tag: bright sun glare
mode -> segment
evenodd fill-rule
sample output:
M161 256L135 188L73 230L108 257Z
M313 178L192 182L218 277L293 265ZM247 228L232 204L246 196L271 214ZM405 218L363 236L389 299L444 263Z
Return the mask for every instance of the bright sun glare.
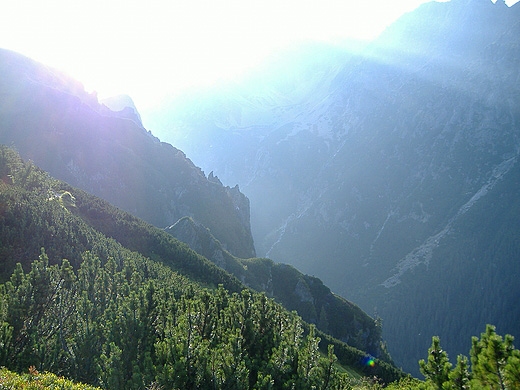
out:
M46 1L16 0L0 6L0 47L13 50L66 72L83 83L88 90L96 90L101 97L127 92L140 108L156 104L160 98L168 94L175 94L189 87L206 85L220 79L231 79L257 64L271 52L292 43L307 40L330 42L340 44L346 39L371 40L404 12L410 11L427 0L375 0L371 2L346 0L192 0L188 1L120 0L52 0Z

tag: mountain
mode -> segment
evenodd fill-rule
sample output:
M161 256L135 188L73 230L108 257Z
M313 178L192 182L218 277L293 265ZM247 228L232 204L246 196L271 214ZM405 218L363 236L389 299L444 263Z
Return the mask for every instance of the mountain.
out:
M30 162L25 162L11 149L0 145L0 265L1 339L0 364L11 370L21 371L29 368L31 375L46 371L104 388L118 389L160 387L177 388L257 388L267 378L277 388L287 385L304 389L315 383L356 380L359 375L376 375L387 383L403 376L402 372L386 362L378 360L372 365L363 364L369 355L317 331L265 295L249 290L234 277L195 252L169 234L111 205L105 201L53 178ZM321 352L327 354L328 345L333 345L339 362L349 373L347 378L340 372L330 351L327 359L318 357Z
M154 121L175 130L170 137L203 169L209 167L226 182L237 182L250 200L252 230L258 254L288 263L325 281L332 290L358 303L366 311L375 313L383 319L383 332L393 359L409 372L417 373L417 361L430 343L431 334L438 334L453 357L468 350L467 340L489 322L518 338L520 290L518 286L520 243L518 239L518 161L520 150L520 75L517 61L520 56L520 6L482 0L454 0L446 3L428 2L400 19L360 53L354 52L337 57L321 55L337 51L329 48L316 49L321 62L313 62L313 48L297 68L273 67L277 77L267 71L254 77L265 82L246 83L226 89L210 90L180 104L178 110L156 112ZM289 85L269 84L286 77Z
M54 176L101 197L159 227L169 226L184 216L192 217L209 228L230 253L244 258L253 257L255 252L249 221L249 201L237 188L224 187L220 182L210 179L186 157L184 153L168 144L161 142L142 127L141 122L129 116L127 111L113 111L97 102L97 97L86 93L80 84L60 73L15 53L0 49L0 142L15 147L24 158L30 159Z
M353 303L333 293L318 279L301 273L293 267L254 257L254 249L249 228L249 202L237 187L225 187L212 171L207 177L187 159L183 153L170 145L161 142L123 111L112 111L97 102L96 97L86 93L70 79L15 53L3 51L2 98L0 102L0 140L15 147L20 154L50 169L51 173L73 185L102 196L116 205L160 227L170 222L163 230L189 244L191 248L240 280L243 285L265 293L284 305L289 310L297 310L304 320L317 325L319 330L383 360L391 362L381 337L381 328L378 320L369 316ZM89 218L89 224L103 234L116 240L127 248L152 258L160 255L159 246L163 239L142 231L138 234L129 224L127 215L113 219L115 211L105 212L97 210ZM84 246L64 244L72 254L68 255L52 253L52 244L41 241L22 252L36 258L41 247L45 247L49 255L71 259L89 248ZM10 251L11 256L1 265L4 275L9 275L16 262L23 261ZM237 288L233 281L223 282L220 275L213 284L223 283L230 291ZM207 276L193 272L188 275L193 279L206 281ZM164 257L174 256L176 251L165 250ZM125 105L132 104L130 100L117 98ZM213 276L214 269L203 271ZM196 261L192 266L200 271ZM106 208L99 205L85 207ZM61 192L60 201L65 201Z

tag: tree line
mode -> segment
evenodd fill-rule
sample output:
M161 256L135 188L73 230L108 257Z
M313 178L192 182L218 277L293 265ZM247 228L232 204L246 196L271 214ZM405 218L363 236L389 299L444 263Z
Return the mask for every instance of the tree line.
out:
M76 273L67 259L52 266L44 250L27 273L19 263L9 280L0 286L0 365L19 372L31 367L39 371L49 371L75 380L109 389L141 389L156 385L162 388L181 389L219 388L242 389L292 388L305 389L342 389L348 378L339 372L332 346L326 355L319 352L319 340L312 325L305 335L302 320L262 294L245 289L238 293L230 293L221 286L214 290L199 287L161 266L130 261L119 264L113 259L102 260L90 252L85 252L80 266Z

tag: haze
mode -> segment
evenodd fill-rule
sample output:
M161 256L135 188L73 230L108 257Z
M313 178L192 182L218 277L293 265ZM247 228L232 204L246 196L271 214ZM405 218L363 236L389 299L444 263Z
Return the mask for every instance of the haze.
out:
M271 52L291 43L309 40L329 42L340 45L348 39L371 40L404 12L411 11L426 0L403 0L390 2L383 0L369 2L332 0L313 1L275 0L250 1L234 0L196 0L187 2L145 1L84 1L56 0L45 2L23 0L4 3L0 15L0 47L13 50L66 72L83 83L88 90L96 90L101 97L122 93L130 94L139 108L147 108L167 94L176 94L191 87L211 84L219 80L227 80L243 73L257 64Z
M130 94L138 108L144 110L156 105L166 95L177 95L188 88L209 85L220 80L228 80L242 74L259 63L272 52L290 44L309 40L326 42L341 45L350 39L367 41L374 38L403 13L411 11L428 0L374 0L370 2L333 0L309 1L281 0L194 0L187 2L146 1L56 0L37 2L30 0L19 0L4 3L0 15L0 47L13 50L66 72L83 83L88 90L95 90L101 98L122 93Z

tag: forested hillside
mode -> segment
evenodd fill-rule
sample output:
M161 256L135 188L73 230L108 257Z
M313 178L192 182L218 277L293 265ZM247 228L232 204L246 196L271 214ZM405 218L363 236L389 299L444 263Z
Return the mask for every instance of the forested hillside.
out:
M186 243L194 250L239 279L245 285L258 291L262 291L282 304L289 310L295 310L307 322L315 324L318 329L357 348L368 352L374 356L387 361L391 361L381 336L382 330L380 318L373 318L369 316L353 303L334 293L318 278L303 274L294 267L265 258L240 259L233 256L222 247L219 241L214 238L208 229L189 218L184 218L166 229L173 236ZM128 245L133 246L130 241Z
M286 385L304 389L317 384L335 389L361 374L378 377L387 382L398 379L403 373L379 359L372 365L363 364L368 355L316 331L304 323L296 313L290 313L265 295L248 290L235 278L191 250L168 234L114 208L105 202L50 177L32 164L24 162L10 149L2 147L0 151L0 263L2 267L0 337L2 341L0 364L19 372L32 366L39 371L50 371L76 380L111 389L138 389L155 384L168 388L266 388L271 385L279 388ZM121 237L115 229L109 237L92 226L121 226L126 236ZM350 379L340 372L338 362L353 369ZM120 241L134 241L135 250L127 249ZM334 345L338 361L331 351L327 345ZM136 248L149 254L144 257Z

